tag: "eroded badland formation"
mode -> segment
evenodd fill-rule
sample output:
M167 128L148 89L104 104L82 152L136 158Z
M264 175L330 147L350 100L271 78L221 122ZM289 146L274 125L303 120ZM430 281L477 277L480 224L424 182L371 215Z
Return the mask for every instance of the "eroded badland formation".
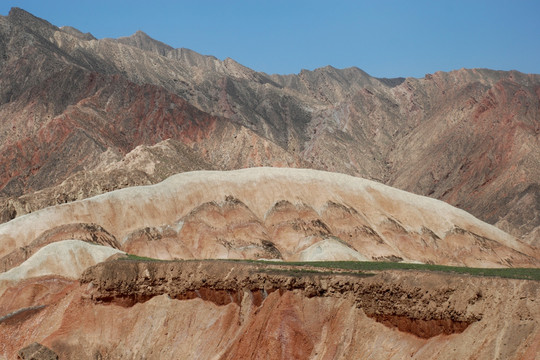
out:
M71 27L59 28L16 7L0 23L0 359L28 358L95 359L152 359L175 358L226 359L537 359L540 355L540 183L540 75L477 69L430 74L422 78L379 79L354 68L340 70L328 67L293 75L267 75L247 68L228 58L223 61L185 49L174 49L139 32L127 38L98 40ZM336 261L340 260L397 262L484 268L528 268L515 279L423 270L365 270L293 265L288 261Z

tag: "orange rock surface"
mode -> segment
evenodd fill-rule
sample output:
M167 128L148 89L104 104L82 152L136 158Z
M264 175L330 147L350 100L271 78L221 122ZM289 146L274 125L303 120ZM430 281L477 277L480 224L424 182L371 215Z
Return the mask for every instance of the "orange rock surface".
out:
M0 356L11 358L19 348L36 341L50 348L62 358L93 359L97 357L112 359L129 358L277 359L282 358L315 359L348 359L352 358L397 359L407 356L417 359L494 359L533 359L539 354L538 341L540 334L538 296L539 287L535 281L488 278L417 272L383 272L371 277L320 274L290 275L269 270L277 265L254 265L214 261L210 262L158 263L119 260L100 264L83 274L82 285L67 283L61 296L41 302L47 306L23 317L0 320ZM23 287L34 286L53 279L37 279Z

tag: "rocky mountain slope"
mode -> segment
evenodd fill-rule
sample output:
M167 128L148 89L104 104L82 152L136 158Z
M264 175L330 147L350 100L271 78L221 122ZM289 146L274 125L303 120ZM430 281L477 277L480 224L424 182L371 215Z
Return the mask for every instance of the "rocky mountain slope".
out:
M260 358L337 359L363 358L378 359L401 359L405 356L415 359L495 359L533 359L538 355L540 334L537 281L471 277L438 273L410 272L340 273L300 270L284 266L217 261L147 262L117 260L103 263L88 269L78 282L60 277L34 278L7 290L11 297L0 296L0 311L11 314L0 318L0 356L13 359L18 349L36 340L51 349L62 358L95 359L145 358L155 359L184 357L210 359L256 359ZM14 311L13 294L25 308Z
M126 186L156 183L177 172L202 169L231 169L255 166L307 167L345 173L379 181L408 191L441 199L537 246L540 239L540 143L540 75L476 69L430 74L421 79L377 79L356 68L341 70L327 67L294 75L269 75L253 71L229 59L223 61L185 49L174 49L139 32L127 38L100 40L69 27L59 28L20 9L13 8L9 15L0 18L0 198L2 221L51 205L82 198ZM122 166L122 160L129 157L142 159ZM156 152L154 146L170 150Z
M291 75L270 75L253 71L230 59L221 60L186 49L175 49L140 32L118 39L99 39L68 26L59 28L16 7L0 19L0 360L40 352L69 359L171 358L236 359L284 358L321 359L432 359L536 359L540 353L539 281L420 271L364 271L291 265L281 261L382 261L499 268L534 273L540 265L540 75L476 69L430 74L421 79L378 79L357 68L339 69L328 67ZM246 259L250 261L228 261L215 259Z

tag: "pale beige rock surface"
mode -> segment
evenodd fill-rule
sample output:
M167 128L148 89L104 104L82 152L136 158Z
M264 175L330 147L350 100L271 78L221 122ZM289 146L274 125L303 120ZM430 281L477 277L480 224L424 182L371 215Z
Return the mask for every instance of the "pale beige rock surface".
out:
M0 274L0 295L3 294L7 287L25 279L49 275L56 275L71 279L77 279L85 269L121 252L122 251L106 246L94 245L78 240L64 240L49 244L39 250L27 260L18 266Z
M112 233L124 249L143 256L153 256L164 259L181 258L297 258L299 253L318 242L332 237L337 238L363 258L374 259L395 259L453 265L501 267L510 266L538 266L538 251L501 230L441 201L408 193L379 183L346 175L305 169L273 168L252 168L227 172L201 171L178 174L156 185L122 189L84 200L47 208L15 219L0 226L0 255L4 256L17 247L26 246L43 232L70 223L95 223Z

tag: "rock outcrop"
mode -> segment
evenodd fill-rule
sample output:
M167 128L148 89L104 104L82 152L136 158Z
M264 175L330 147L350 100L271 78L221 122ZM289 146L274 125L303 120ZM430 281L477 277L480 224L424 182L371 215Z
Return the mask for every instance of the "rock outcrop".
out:
M79 280L83 284L89 283L90 292L89 297L95 303L113 303L129 307L157 296L165 294L170 298L183 300L197 298L213 302L220 306L235 303L240 306L246 291L256 303L261 302L272 292L299 291L306 297L323 296L354 299L356 306L362 308L367 315L382 322L398 326L407 319L418 324L417 329L413 324L408 330L419 337L428 338L441 334L460 333L470 324L481 319L482 315L474 311L470 304L478 300L478 293L468 294L471 299L463 299L464 293L456 293L456 286L452 287L443 286L439 289L424 292L419 289L410 289L406 283L398 284L391 282L381 284L381 280L364 279L374 274L358 272L354 273L321 271L281 265L230 263L216 260L179 262L138 262L126 260L121 260L114 262L105 262L86 270ZM227 277L219 276L227 268Z
M81 284L64 283L69 290L52 300L41 300L42 310L0 323L0 354L9 358L25 343L37 341L50 348L62 358L92 359L97 358L215 358L219 359L260 358L344 359L368 357L374 359L402 358L405 354L416 359L494 359L534 359L538 354L538 340L540 335L537 281L504 279L415 271L393 271L356 273L273 264L259 264L225 261L150 261L116 260L90 267L81 278ZM11 291L20 298L28 298L28 292L17 292ZM26 301L25 307L37 304Z
M54 353L54 351L38 343L33 343L18 351L18 358L22 360L58 360L58 355Z

